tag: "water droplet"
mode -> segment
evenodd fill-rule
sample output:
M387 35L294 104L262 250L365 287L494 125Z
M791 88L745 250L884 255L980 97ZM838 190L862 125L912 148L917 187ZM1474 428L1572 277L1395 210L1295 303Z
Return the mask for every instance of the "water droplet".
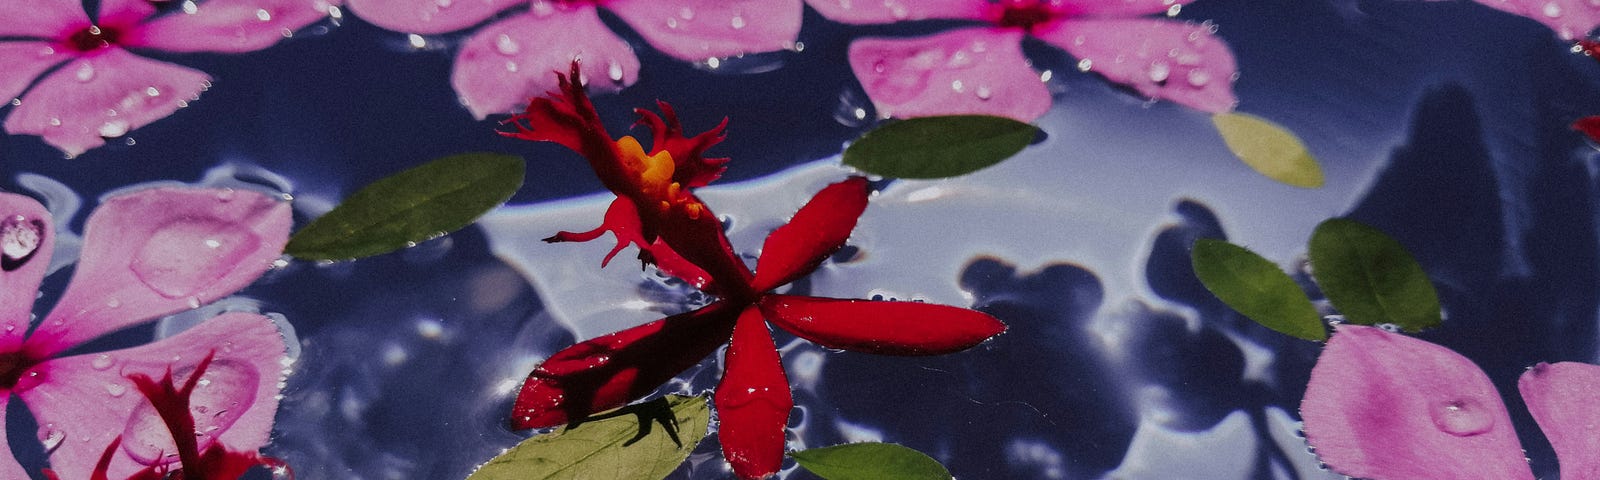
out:
M536 16L541 17L545 17L554 13L554 7L547 0L542 0L534 2L532 9Z
M138 279L163 296L174 299L193 295L226 275L245 257L259 248L260 240L255 234L231 222L200 216L191 216L172 221L154 231L138 251L130 267ZM217 247L208 247L207 240L219 242Z
M186 303L190 309L195 309L200 307L202 303L198 297L190 297Z
M62 125L62 121L59 118L53 117L48 121L48 125L58 127Z
M9 103L13 106L20 106L22 103L20 99L21 98L13 98Z
M1083 72L1089 72L1092 68L1093 62L1089 59L1085 58L1080 60L1077 64L1077 69Z
M113 358L107 354L99 354L91 362L91 367L97 370L105 370L110 368L114 363Z
M419 49L425 48L427 45L426 39L420 35L416 34L408 34L407 37L408 42L412 48Z
M958 51L949 57L947 64L947 67L952 68L964 68L970 66L973 62L972 57L964 51Z
M675 18L670 17L666 19L666 24L668 28L675 29L679 27L678 20Z
M1053 70L1043 70L1040 75L1040 82L1049 82L1053 77Z
M453 5L453 0L435 0L435 4L440 8L448 8Z
M1561 7L1555 2L1548 2L1543 6L1542 11L1543 15L1550 18L1557 18L1561 16L1563 12Z
M1166 15L1169 17L1174 17L1180 14L1182 6L1181 4L1172 4L1166 11Z
M520 45L507 34L500 34L497 38L495 44L496 50L503 55L514 55L520 51Z
M256 12L256 18L260 21L264 22L269 21L272 19L271 13L264 9L258 9Z
M685 20L693 20L695 12L689 7L685 6L680 9L678 13L679 17Z
M1160 83L1165 82L1168 78L1171 71L1169 66L1164 62L1155 62L1150 65L1148 72L1149 79L1153 82Z
M36 220L30 220L26 217L21 215L13 215L0 222L0 270L7 271L15 270L27 262L37 251L43 238L44 229L43 222Z
M976 89L975 93L978 98L982 100L987 100L991 99L993 94L991 89L986 86L980 86Z
M117 398L123 396L126 392L127 389L125 385L112 383L113 384L106 384L105 388L110 396Z
M48 424L39 431L39 439L43 445L46 452L51 453L62 444L66 437L66 432L55 428L53 424Z
M80 62L80 63L75 73L75 78L80 82L89 82L95 77L96 71L92 63L86 62Z
M189 14L194 14L198 12L198 6L193 0L187 0L182 3L181 7L184 13Z
M508 72L515 72L519 70L519 66L516 62L507 60L504 67Z
M883 60L879 60L873 63L872 69L876 73L882 73L886 72L887 68L887 62Z
M225 432L253 405L259 385L259 377L254 368L244 363L228 359L217 359L211 363L199 381L190 398L190 412L194 418L199 447L202 451L217 437ZM123 433L123 451L136 460L148 464L160 461L163 454L176 451L169 432L150 402L144 400L132 411ZM192 366L174 372L174 383L181 386L195 370Z
M746 27L746 23L742 16L736 15L731 18L731 27L735 29L742 29Z
M1442 431L1451 435L1464 437L1481 434L1491 430L1495 422L1494 416L1476 400L1467 398L1439 402L1430 408L1430 415L1436 427Z
M706 65L711 69L715 69L719 68L721 63L720 59L715 57L711 57L706 60Z
M624 70L621 64L614 60L608 61L608 70L607 68L608 77L614 82L622 82L624 79Z
M951 84L952 90L959 93L964 91L965 86L961 80L954 80Z
M103 124L97 129L100 136L108 138L114 138L119 137L127 133L130 126L128 122L121 120L113 120Z

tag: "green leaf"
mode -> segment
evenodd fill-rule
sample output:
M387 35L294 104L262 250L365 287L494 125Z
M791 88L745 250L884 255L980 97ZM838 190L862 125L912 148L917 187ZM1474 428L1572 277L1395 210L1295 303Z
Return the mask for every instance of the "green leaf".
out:
M1034 139L1039 130L1034 126L1007 118L981 115L957 115L914 118L890 123L864 134L843 152L843 163L872 174L888 177L923 179L952 177L969 173L997 163L1018 153Z
M1323 173L1317 161L1293 133L1282 127L1264 119L1243 113L1221 113L1213 116L1212 121L1231 151L1246 164L1258 172L1281 183L1304 188L1320 188L1324 182Z
M1346 321L1358 324L1393 324L1412 332L1440 324L1442 320L1437 294L1426 273L1408 251L1398 242L1375 228L1347 219L1330 219L1317 226L1310 242L1310 254L1314 277L1327 298L1345 317Z
M342 260L366 257L390 252L461 229L485 213L508 200L521 186L525 173L525 161L515 156L486 153L467 153L442 158L377 181L349 196L343 203L297 232L285 248L286 253L303 260Z
M855 443L800 451L789 453L801 467L827 480L950 480L952 476L945 467L932 458L918 451L898 445L885 443Z
M710 411L706 397L671 396L598 415L590 421L568 427L560 432L537 436L524 441L480 467L466 480L563 480L567 479L642 480L658 480L666 477L685 461L708 431Z
M1224 241L1209 239L1198 239L1191 250L1192 265L1197 276L1205 287L1231 308L1262 325L1279 332L1305 340L1322 341L1328 337L1318 312L1299 286L1275 264L1247 249Z

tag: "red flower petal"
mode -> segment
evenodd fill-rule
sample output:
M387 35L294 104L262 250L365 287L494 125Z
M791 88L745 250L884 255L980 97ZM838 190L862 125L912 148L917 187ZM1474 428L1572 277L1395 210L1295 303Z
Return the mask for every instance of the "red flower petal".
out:
M799 336L825 347L870 353L896 355L934 355L950 353L967 349L1003 332L1007 327L995 318L974 310L924 303L834 299L802 296L768 295L759 303L770 321Z
M702 360L730 338L737 311L720 301L696 311L670 317L582 342L557 353L537 367L525 382L513 407L511 422L514 428L523 429L555 426L601 411L622 406L653 391L661 384Z
M765 240L753 286L758 291L768 291L808 274L830 255L844 245L867 203L867 181L861 177L852 177L822 189L784 225L773 231Z
M627 187L632 184L614 140L610 137L580 82L579 63L573 62L568 76L558 75L558 90L547 96L533 99L523 113L512 116L503 122L517 127L517 132L499 132L505 136L532 141L547 141L560 144L584 156L605 186L620 196L629 196L634 188Z
M1577 120L1571 125L1571 128L1584 134L1591 140L1596 142L1600 142L1600 115L1583 117Z
M609 231L615 236L617 242L615 246L604 258L601 263L603 269L615 255L630 244L634 244L646 249L648 245L641 232L640 217L634 204L630 199L619 197L612 202L604 215L601 226L589 231L576 233L563 231L543 240L548 243L569 242L586 242L594 239Z
M1468 359L1442 346L1375 328L1345 325L1339 327L1325 348L1313 370L1301 408L1306 438L1323 462L1342 475L1374 479L1533 479L1506 409L1489 378Z
M757 308L747 308L739 318L726 356L724 376L713 397L720 423L718 434L725 458L739 477L747 479L765 478L775 473L781 468L785 447L785 430L789 414L794 405L785 372L765 321Z
M1552 364L1538 364L1524 373L1519 381L1519 388L1530 412L1552 445L1559 460L1561 477L1567 480L1600 478L1600 366L1570 362Z
M668 151L674 160L675 166L673 180L688 188L703 187L722 175L729 158L703 158L703 153L709 148L725 139L726 118L717 127L692 137L685 137L680 123L672 107L665 102L657 102L663 114L659 115L644 109L636 109L635 113L640 117L638 123L651 129L653 142L651 155L664 150Z

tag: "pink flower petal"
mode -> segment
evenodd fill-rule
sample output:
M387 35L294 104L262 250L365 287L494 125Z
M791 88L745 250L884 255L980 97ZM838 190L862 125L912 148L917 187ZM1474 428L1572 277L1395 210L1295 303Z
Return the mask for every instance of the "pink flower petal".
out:
M173 337L135 348L49 360L30 370L17 390L40 424L39 438L56 447L51 456L51 466L63 478L87 478L104 450L120 434L124 440L110 467L111 478L126 478L143 466L176 460L163 455L175 452L170 433L149 402L127 376L135 373L160 378L170 367L181 382L208 353L216 354L191 398L201 448L218 441L232 449L253 451L267 443L277 406L278 382L283 378L285 345L282 335L271 319L257 314L237 312L220 315Z
M725 458L737 476L746 479L766 478L780 469L784 457L787 419L794 405L786 375L766 323L757 308L747 308L738 319L726 357L723 377L714 394L714 402L719 420L718 435Z
M1559 461L1561 478L1565 480L1589 480L1600 479L1600 366L1570 362L1552 364L1539 363L1521 376L1518 387L1530 412L1554 448Z
M513 407L511 422L516 429L539 428L560 425L596 412L619 407L652 392L663 383L704 359L729 339L737 312L722 301L695 311L670 317L582 342L556 353L536 368L524 383Z
M73 156L104 144L104 138L120 136L171 114L186 102L195 98L208 86L209 77L204 73L176 65L143 58L117 48L109 48L98 54L69 63L46 77L33 88L5 121L4 127L9 133L39 135L48 143Z
M1124 17L1141 16L1167 12L1175 5L1186 5L1196 0L1068 0L1064 8L1075 16L1100 17Z
M936 355L956 352L970 348L1005 331L1006 326L995 318L975 310L917 302L877 301L768 294L759 304L771 322L801 337L828 348L889 355Z
M1477 0L1478 3L1510 13L1526 17L1545 25L1553 30L1564 40L1572 41L1584 37L1600 23L1600 5L1586 0Z
M612 0L605 5L630 25L653 46L667 55L683 60L693 61L751 53L775 51L793 47L801 25L802 0Z
M0 11L6 12L4 16L0 16L0 36L27 36L53 38L89 25L89 19L83 8L81 0L0 0Z
M858 218L867 206L868 186L864 177L852 177L843 181L830 185L819 192L793 216L790 222L774 230L765 241L753 283L755 291L767 291L809 274L825 259L844 245L855 226Z
M495 113L509 113L528 105L529 100L558 88L557 76L566 71L574 60L581 57L585 84L590 89L599 92L613 92L636 81L640 63L631 48L601 22L595 8L589 6L570 9L556 9L545 15L530 14L517 16L492 24L476 33L464 44L455 61L451 82L462 101L475 116L481 119Z
M100 0L96 17L99 25L115 25L121 27L131 27L149 18L157 12L155 2L148 0Z
M409 33L429 34L456 31L481 23L497 13L517 5L526 4L526 0L346 0L347 4L354 14L367 21L385 29Z
M30 477L15 459L12 455L0 455L0 478L11 479L25 479ZM4 418L0 418L0 445L9 445L9 441L6 434L7 430ZM0 392L0 412L4 412L10 398L10 392Z
M178 52L209 52L238 53L266 49L297 31L328 16L329 0L209 0L198 4L194 13L179 13L159 17L139 28L135 37L126 40L126 45Z
M1487 376L1469 360L1441 346L1371 327L1343 325L1329 341L1313 370L1301 408L1307 439L1323 462L1341 474L1370 479L1533 479L1505 407Z
M825 17L833 21L851 24L873 24L930 19L985 19L990 7L987 0L807 0L805 2Z
M12 351L21 343L30 323L30 315L36 299L39 285L48 268L55 241L51 216L43 206L31 198L14 194L0 193L0 351Z
M1148 97L1170 100L1194 109L1215 113L1233 110L1236 100L1232 88L1236 65L1229 47L1203 26L1158 19L1085 19L1051 23L1035 29L1034 35L1069 52L1080 60L1079 68L1086 67L1111 81L1129 86Z
M852 69L881 116L910 117L958 114L983 114L1003 116L1025 121L1036 119L1049 109L1051 102L1050 94L1019 49L1022 31L1013 29L963 28L929 36L905 39L867 38L854 41L848 49Z
M105 201L87 220L81 258L63 296L28 341L30 351L42 357L111 331L210 302L241 289L263 274L281 255L292 222L289 204L255 191L164 187L117 196Z
M51 67L67 60L68 56L62 53L46 42L0 42L0 65L6 65L6 69L0 70L0 103L17 97L43 72Z

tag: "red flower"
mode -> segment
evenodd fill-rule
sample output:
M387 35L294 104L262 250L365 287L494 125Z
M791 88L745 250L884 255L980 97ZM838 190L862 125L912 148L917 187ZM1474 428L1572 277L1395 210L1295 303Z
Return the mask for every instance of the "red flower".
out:
M617 195L600 228L584 233L562 232L546 241L588 241L609 230L617 236L619 250L629 244L640 246L642 259L721 298L697 310L585 341L554 354L529 375L513 408L512 425L518 429L556 426L639 399L728 342L725 372L714 396L724 456L740 478L762 478L777 472L783 459L786 422L793 403L785 373L768 328L769 322L826 348L895 355L936 355L968 349L1004 331L1005 325L986 314L968 309L922 303L837 299L774 294L772 290L809 274L845 243L867 203L868 185L864 178L852 177L820 190L788 223L769 234L753 275L734 253L715 214L688 190L717 178L726 160L701 158L702 151L721 140L723 125L695 137L684 137L671 108L662 102L662 117L640 110L641 122L651 128L656 145L647 155L630 136L612 141L576 80L576 64L571 75L561 81L561 91L533 100L525 113L509 119L519 130L505 135L526 139L557 142L585 155L604 184Z

